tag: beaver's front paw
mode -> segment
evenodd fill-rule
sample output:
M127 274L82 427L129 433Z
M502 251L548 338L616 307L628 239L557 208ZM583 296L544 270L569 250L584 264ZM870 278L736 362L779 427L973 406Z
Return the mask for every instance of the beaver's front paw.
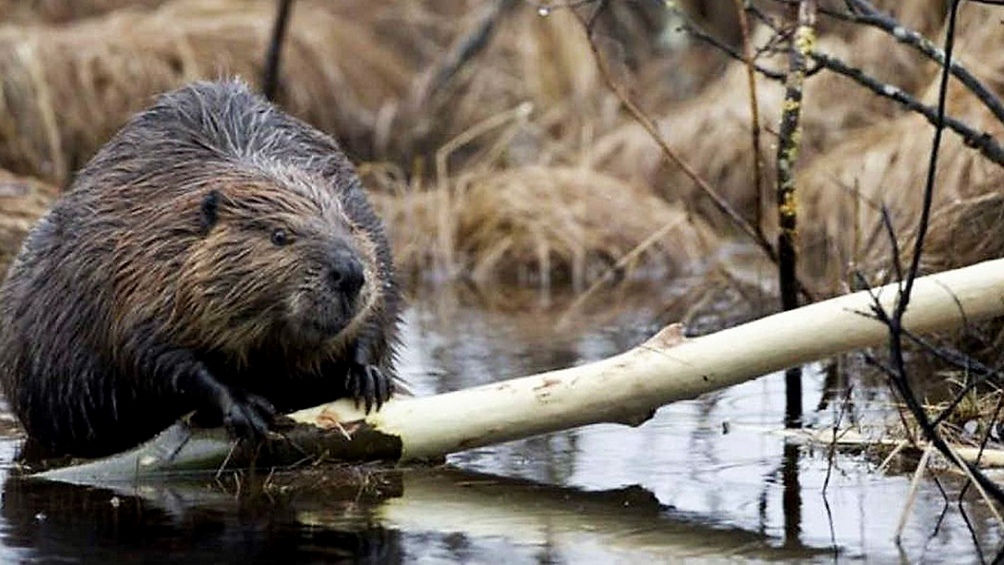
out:
M269 424L275 417L275 409L269 401L262 397L251 394L237 394L223 400L220 405L224 425L233 437L257 442L266 436Z
M367 415L374 406L379 410L383 403L387 401L393 392L393 380L382 372L378 366L366 364L354 363L348 369L346 388L358 407L361 401L364 405Z

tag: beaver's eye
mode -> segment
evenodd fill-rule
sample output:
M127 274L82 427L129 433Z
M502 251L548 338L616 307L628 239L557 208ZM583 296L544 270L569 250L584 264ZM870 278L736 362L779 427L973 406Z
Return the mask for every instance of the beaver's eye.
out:
M291 238L287 232L287 231L281 228L277 228L272 232L271 237L271 241L274 245L279 246L284 246L291 242Z

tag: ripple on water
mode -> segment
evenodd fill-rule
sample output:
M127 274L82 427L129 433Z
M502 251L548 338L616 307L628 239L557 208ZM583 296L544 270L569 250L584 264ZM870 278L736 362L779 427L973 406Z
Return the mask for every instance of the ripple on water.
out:
M283 557L312 563L351 559L358 562L506 563L717 562L832 562L834 546L843 560L898 561L902 556L891 540L910 485L907 476L876 473L873 463L853 454L837 453L831 473L824 449L801 449L774 432L783 422L783 375L773 374L699 398L665 407L641 427L598 425L455 454L446 469L392 470L382 482L359 475L360 484L341 495L322 489L324 475L302 490L278 491L254 503L213 486L130 489L114 493L86 489L16 490L6 481L0 527L0 561L89 559L123 561L198 560L244 561ZM567 305L556 301L507 311L450 298L442 304L431 298L406 312L401 371L417 394L428 394L590 361L629 349L654 331L660 298L654 291L621 311L592 313L570 327L557 328L555 321ZM924 480L902 542L906 561L973 561L976 557L970 535L954 505L935 529L944 501L934 482ZM811 417L825 423L826 414L814 414L825 381L816 366L806 373L804 406ZM980 504L967 505L980 539L993 548L1001 532ZM0 419L0 476L10 469L17 441ZM953 497L961 485L946 479L945 486Z

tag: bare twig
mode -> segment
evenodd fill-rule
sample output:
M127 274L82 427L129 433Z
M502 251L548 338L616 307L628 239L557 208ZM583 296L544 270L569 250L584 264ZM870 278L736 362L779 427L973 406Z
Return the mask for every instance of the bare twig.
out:
M879 96L893 100L908 110L923 115L931 125L938 123L936 107L926 105L899 87L885 83L850 65L838 58L814 48L810 56L816 69L824 69L845 76ZM988 132L979 131L958 119L946 116L941 120L944 125L962 137L964 144L979 151L986 158L1004 167L1004 147ZM745 62L745 57L733 48L711 36L684 18L683 27L696 38L714 46L730 57L740 62ZM766 78L779 81L784 80L784 75L761 65L754 65L755 70ZM950 69L962 69L957 64L951 63ZM987 105L987 98L977 95Z
M293 0L279 0L277 13L270 41L262 79L262 91L267 100L274 101L278 89L280 57L290 15L292 10Z
M927 468L930 458L934 450L932 446L930 444L924 451L911 480L907 500L902 510L900 518L896 530L894 538L897 542L900 540L911 510L915 501L920 481Z
M884 83L868 75L861 70L850 66L836 58L816 50L812 54L812 58L819 66L847 77L881 96L894 100L909 110L921 114L933 125L942 124L961 136L965 145L978 150L983 156L1004 167L1004 149L993 136L986 132L980 132L961 121L944 115L939 116L938 109L924 104L898 87Z
M754 154L753 161L753 176L755 200L754 205L754 229L763 237L763 196L762 177L763 157L760 144L760 129L759 106L756 85L756 73L752 45L747 17L744 8L744 0L733 0L737 14L740 29L743 52L747 70L751 118L751 141Z
M853 12L844 12L837 10L822 8L821 12L831 17L880 29L894 38L899 42L916 50L931 60L941 65L945 62L945 53L931 41L919 33L906 27L899 21L881 12L866 0L847 0L848 5L853 8ZM1004 103L963 66L953 61L949 67L951 73L985 105L1001 123L1004 123Z
M968 464L966 462L951 445L947 445L950 454L949 459L958 466L967 477L970 482L979 493L981 498L987 503L987 507L996 519L999 527L1004 527L1004 516L1002 516L997 507L993 505L993 501L985 490L981 482L975 478L975 474L977 467L976 463Z
M695 38L708 44L727 54L732 58L741 62L747 59L733 47L704 30L689 18L688 15L679 8L674 6L669 6L668 9L678 20L681 28L686 31ZM752 65L758 73L772 80L781 81L785 80L785 74L757 64L753 61ZM755 62L756 57L750 58Z
M452 47L442 55L427 69L415 83L408 97L402 103L393 119L399 123L406 123L409 127L405 128L389 127L377 132L375 145L384 152L393 141L402 142L393 139L392 132L408 131L408 142L404 145L419 146L427 139L436 124L427 117L441 114L436 108L449 101L449 97L440 95L450 89L463 67L482 53L489 44L500 21L519 3L515 0L495 0L483 13L470 31L455 40Z
M949 460L964 468L971 476L974 482L998 503L1004 503L1004 491L977 468L975 464L961 461L941 436L907 381L903 345L904 328L902 320L910 302L911 295L918 272L932 206L940 144L943 131L947 88L954 44L957 13L960 0L951 0L949 18L944 50L945 58L940 81L936 123L923 197L923 205L910 266L892 313L888 314L876 303L874 311L887 324L889 331L890 366L886 370L892 382L916 420L924 434L935 447Z
M498 23L507 12L519 3L515 0L496 0L485 12L470 32L455 42L453 47L438 60L435 65L426 72L423 80L413 97L413 104L420 107L438 93L444 91L463 66L483 51L490 42Z
M905 284L893 316L897 321L901 320L908 306L912 289L919 270L923 247L930 219L939 153L944 128L945 110L952 53L954 45L956 18L960 0L951 0L948 30L946 37L945 57L939 88L935 129L923 196L923 203L910 267Z
M601 75L606 85L615 95L621 104L646 131L659 146L664 155L681 169L687 177L691 179L702 193L710 199L716 208L763 250L772 262L777 262L777 255L771 243L734 209L730 205L723 197L668 145L655 124L629 97L613 78L608 65L592 38L590 21L580 19L590 39L589 44ZM594 16L591 21L596 21Z

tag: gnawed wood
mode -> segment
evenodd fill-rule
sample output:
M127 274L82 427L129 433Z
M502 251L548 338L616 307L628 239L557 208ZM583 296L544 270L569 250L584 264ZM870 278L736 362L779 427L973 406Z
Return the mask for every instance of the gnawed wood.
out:
M260 448L256 464L260 467L294 464L292 453L307 461L325 457L351 461L383 460L392 462L436 460L455 452L595 423L611 422L636 425L646 420L659 406L730 386L778 370L861 348L885 343L888 329L870 315L875 297L888 311L897 297L896 284L820 302L698 338L684 339L679 325L670 325L646 342L622 354L589 364L427 397L391 399L380 411L367 416L345 400L290 414L290 419L305 425L296 427L295 448L274 446L288 439L272 439ZM904 321L905 328L918 333L950 329L1004 313L1004 260L996 260L918 279ZM194 434L178 449L178 439L169 432L130 453L37 475L54 480L73 480L83 473L109 481L138 480L148 476L197 469L214 470L224 464L241 467L251 461L233 454L250 453L245 445L234 450L222 431ZM160 458L156 465L138 465L150 454ZM330 449L340 441L344 451Z

